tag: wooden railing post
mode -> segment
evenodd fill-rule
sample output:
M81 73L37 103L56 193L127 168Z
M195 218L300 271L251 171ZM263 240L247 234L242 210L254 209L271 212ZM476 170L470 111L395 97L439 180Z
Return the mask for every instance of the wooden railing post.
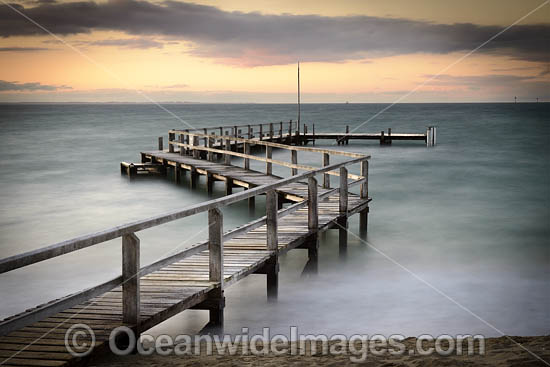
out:
M162 136L158 138L158 150L163 151L163 138Z
M266 216L267 238L267 249L274 252L273 254L266 263L265 267L265 271L267 278L267 296L269 301L276 300L278 293L278 273L279 269L278 260L278 222L277 218L278 198L278 194L275 190L266 191Z
M200 158L200 150L196 149L193 149L193 158L198 159ZM193 136L193 146L199 146L199 137L194 135Z
M312 127L312 138L313 146L315 146L315 125L313 122Z
M140 242L138 237L133 233L127 234L122 237L122 272L123 282L122 286L123 290L122 298L123 312L123 322L133 325L138 325L140 316Z
M213 161L214 159L214 153L210 151L208 151L207 156L208 161ZM213 148L215 139L209 137L208 140L208 146L209 148ZM210 133L213 135L214 135L214 132Z
M340 177L339 200L339 211L341 215L347 215L348 205L348 170L344 167L340 167Z
M349 143L349 137L348 139L349 131L349 125L346 125L346 134L345 145L348 145Z
M318 185L317 180L313 177L308 178L308 230L316 232L318 229Z
M243 144L243 153L247 155L250 155L250 144L246 142L244 143ZM248 158L244 158L244 169L249 170L250 168L250 159Z
M208 147L208 139L209 139L207 135L208 135L208 131L207 128L204 128L203 131L204 136L205 134L204 141L204 147Z
M175 134L173 133L169 133L168 144L168 148L170 153L173 153L174 151L174 145L173 147L172 143L175 139Z
M224 162L226 165L230 165L231 163L231 155L229 154L224 154ZM226 151L230 151L231 149L231 142L229 138L226 138L225 141L225 149Z
M345 167L341 167L340 170L339 206L340 217L337 222L339 229L339 250L340 256L345 256L347 252L347 237L348 220L347 216L348 208L348 171Z
M266 159L271 159L272 157L272 147L270 146L266 146ZM268 175L272 175L272 163L270 162L266 162L266 174Z
M274 131L273 123L270 123L269 126L269 136L271 141L273 141Z
M361 170L360 175L364 177L365 181L361 184L360 193L360 198L367 200L368 198L368 160L361 161ZM360 236L362 239L366 239L368 228L368 216L369 210L368 206L360 212Z
M248 130L248 139L251 139L252 137L252 130L251 125L249 125L247 126Z
M330 176L328 173L324 173L323 176L323 188L326 189L330 189ZM328 166L330 161L330 157L329 153L323 153L323 167Z
M185 136L185 142L188 146L190 143L190 138L188 134L186 135ZM189 155L189 148L185 148L185 154ZM190 132L188 131L190 130L185 130L186 133Z
M221 212L218 208L208 210L209 242L208 241L209 256L209 281L219 283L219 288L215 289L209 293L209 324L212 326L223 326L224 320L224 308L225 304L224 297L224 280L223 249L223 216Z
M277 218L278 198L278 194L275 190L271 190L266 193L266 215L267 237L267 249L271 251L278 251L278 222Z
M263 125L261 124L259 124L259 140L262 141L263 139Z
M184 147L180 145L180 156L186 155L185 154L185 149ZM182 144L184 144L184 136L185 135L181 134L179 136L179 142Z
M220 286L223 287L223 276L224 272L223 267L223 213L217 208L208 210L208 219L209 241L208 245L209 253L209 281L220 283Z
M283 135L283 123L281 120L280 125L280 130L279 132L280 138L282 141Z
M292 164L296 164L298 163L297 152L296 150L291 150L291 162ZM292 169L291 167L291 173L293 176L298 174L298 169L293 167Z
M365 199L368 198L368 160L365 160L361 162L361 168L360 175L364 177L366 179L365 180L361 185L360 193L360 197Z

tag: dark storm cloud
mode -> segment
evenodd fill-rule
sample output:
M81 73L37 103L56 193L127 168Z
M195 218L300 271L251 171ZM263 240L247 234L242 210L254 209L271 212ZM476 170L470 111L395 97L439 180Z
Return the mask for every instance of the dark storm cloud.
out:
M0 92L11 91L54 91L62 89L64 90L72 88L65 86L44 85L38 82L28 83L10 82L8 81L0 80Z
M266 15L258 13L226 12L214 7L182 2L166 1L160 4L133 0L111 0L105 3L85 2L42 4L31 8L15 5L18 9L54 33L64 35L90 32L94 30L117 30L133 35L159 35L195 42L195 47L192 53L201 56L219 58L228 62L239 61L253 65L286 64L299 59L303 61L341 61L351 59L422 52L441 54L474 49L504 28L499 26L484 26L472 24L440 24L402 19L361 16L331 17L311 15ZM516 25L485 46L481 51L505 55L518 59L537 61L550 61L550 53L547 43L550 38L550 24L534 25ZM40 29L7 7L0 6L0 37L45 34Z

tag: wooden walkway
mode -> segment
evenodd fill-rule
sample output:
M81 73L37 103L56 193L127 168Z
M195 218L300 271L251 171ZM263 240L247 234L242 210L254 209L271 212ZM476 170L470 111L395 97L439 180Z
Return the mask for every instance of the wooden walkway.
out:
M247 151L247 144L264 144L267 148L266 158L232 151L183 143L171 138L169 144L181 147L180 151L169 149L142 153L142 161L174 170L174 177L181 179L182 171L205 175L212 184L216 180L224 181L230 195L186 208L52 245L42 249L0 260L0 274L116 238L122 238L123 263L121 276L97 286L29 310L0 322L0 364L7 366L60 366L84 363L90 355L76 357L67 350L65 340L67 331L77 324L87 324L95 334L92 353L108 351L111 331L120 326L127 326L138 334L183 311L191 308L209 310L211 326L223 327L223 312L225 305L224 288L254 273L266 274L267 298L275 300L278 292L278 255L296 248L307 249L310 262L316 265L319 233L332 228L339 229L341 250L345 252L348 217L361 212L361 229L366 232L368 205L368 156L356 154L302 147L285 147L291 151L292 164L271 160L270 152L275 143L268 141L260 143L242 138L242 150ZM142 268L139 259L139 239L136 232L202 212L208 212L209 240ZM266 194L266 216L223 234L223 217L219 208L243 200L250 200L261 194ZM300 149L322 154L324 166L313 170L297 163L297 153ZM228 158L243 155L247 158L266 162L266 173L227 164ZM269 174L272 164L281 164L291 169L292 176L285 179ZM327 155L342 154L350 158L345 162L330 164ZM350 174L347 167L354 164L361 165L361 176ZM339 176L339 188L330 188L329 175ZM231 195L231 186L243 186L245 190ZM347 189L360 185L360 194L353 194ZM282 199L293 203L283 210L280 203ZM78 340L92 344L92 338L85 337ZM323 177L322 186L317 183L316 174ZM199 158L201 150L208 153L204 160ZM226 163L214 162L216 154ZM117 338L117 343L124 344L124 340ZM307 171L298 175L298 169Z

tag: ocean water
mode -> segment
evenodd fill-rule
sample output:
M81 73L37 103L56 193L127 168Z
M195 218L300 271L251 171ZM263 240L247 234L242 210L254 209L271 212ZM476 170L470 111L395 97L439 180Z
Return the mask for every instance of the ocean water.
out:
M550 104L526 104L397 104L356 130L360 132L376 132L391 127L394 132L424 132L427 125L438 125L438 146L428 149L420 142L396 142L390 147L380 147L376 141L352 142L348 146L336 147L332 141L318 142L317 146L371 154L369 191L372 197L367 244L350 234L347 257L338 256L338 231L329 231L321 240L318 275L303 272L307 257L306 251L293 251L282 257L278 303L266 303L264 275L253 275L226 290L225 331L236 334L247 326L252 334L270 326L273 332L288 333L290 326L298 326L300 333L329 334L432 334L537 335L550 333ZM204 180L192 191L184 181L180 186L165 178L149 178L130 181L119 173L120 161L139 161L139 151L156 148L157 136L166 136L169 128L185 128L185 124L153 105L71 104L63 105L0 105L0 258L7 257L70 238L207 200ZM0 275L0 319L120 275L120 239ZM296 117L296 106L269 104L184 104L165 107L194 127L285 121ZM205 239L206 215L199 215L140 232L143 265ZM307 104L302 106L302 122L315 123L316 131L345 131L345 125L355 128L384 108L385 104ZM205 311L187 311L154 328L153 333L195 333L208 319ZM245 202L224 209L226 231L251 219ZM300 163L320 165L320 156L305 154L299 156ZM357 215L349 222L352 233L359 234ZM223 183L216 183L214 197L223 196ZM259 199L255 216L262 216L263 202ZM289 175L288 168L275 168L275 173ZM290 159L277 150L273 155L279 159Z

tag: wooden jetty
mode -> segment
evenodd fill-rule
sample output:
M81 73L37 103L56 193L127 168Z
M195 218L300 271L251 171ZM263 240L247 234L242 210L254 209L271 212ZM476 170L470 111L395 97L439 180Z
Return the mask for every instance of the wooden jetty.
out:
M423 141L428 147L432 147L436 145L436 126L428 126L426 132L420 133L394 133L390 127L387 131L382 131L378 133L366 133L350 132L349 125L345 127L345 131L338 133L320 133L315 131L315 124L311 125L312 129L309 132L309 125L300 123L291 120L286 122L241 125L214 127L210 127L199 129L187 129L182 131L190 134L183 137L185 144L193 144L193 135L198 138L195 145L202 145L209 147L206 136L230 136L255 140L274 142L292 145L306 145L311 142L314 146L317 140L333 140L340 144L348 145L350 140L376 140L380 142L380 145L391 145L393 141ZM235 151L235 144L243 144L239 142L230 141L230 148ZM212 148L220 145L219 139L214 139ZM172 140L171 135L168 139Z
M85 336L78 340L93 345L92 353L108 350L111 331L120 326L126 326L138 334L187 309L209 310L210 325L223 326L224 289L251 274L266 274L267 299L276 300L278 291L278 255L294 249L307 249L310 264L315 268L319 243L319 233L334 228L339 230L340 251L346 252L348 217L360 212L361 234L366 234L370 198L368 194L368 155L284 144L274 138L229 136L223 132L219 135L173 130L169 132L169 148L141 153L142 164L121 164L122 173L135 174L152 171L159 173L173 172L177 181L183 172L191 172L191 178L206 175L210 190L215 181L224 181L227 196L54 244L43 248L0 260L0 274L119 238L122 254L121 275L109 281L25 311L0 322L0 364L8 366L60 366L84 363L90 355L79 356L69 353L65 344L66 332L76 325L87 324L96 337ZM204 212L209 214L204 226L208 228L208 240L143 267L140 262L140 241L137 232ZM223 234L222 207L244 200L252 206L257 195L266 195L266 214L262 217ZM320 168L298 164L298 154L303 151L319 154ZM283 149L289 152L290 162L272 159L272 149ZM291 176L283 178L272 175L273 164L289 168ZM265 171L259 172L250 169L250 159L265 162ZM265 157L250 154L252 146L265 149ZM231 157L242 157L242 168L231 164ZM330 164L331 156L343 156L345 161ZM330 176L338 176L339 187L331 187ZM359 175L347 172L354 165L359 167ZM296 135L291 131L288 136L279 135L276 139L289 139ZM245 187L243 191L231 193L234 186ZM289 201L292 205L282 208L281 200ZM356 195L349 190L356 185L360 192ZM117 343L125 343L116 336L113 340ZM243 152L233 151L230 147L240 148ZM202 138L207 144L198 144Z

